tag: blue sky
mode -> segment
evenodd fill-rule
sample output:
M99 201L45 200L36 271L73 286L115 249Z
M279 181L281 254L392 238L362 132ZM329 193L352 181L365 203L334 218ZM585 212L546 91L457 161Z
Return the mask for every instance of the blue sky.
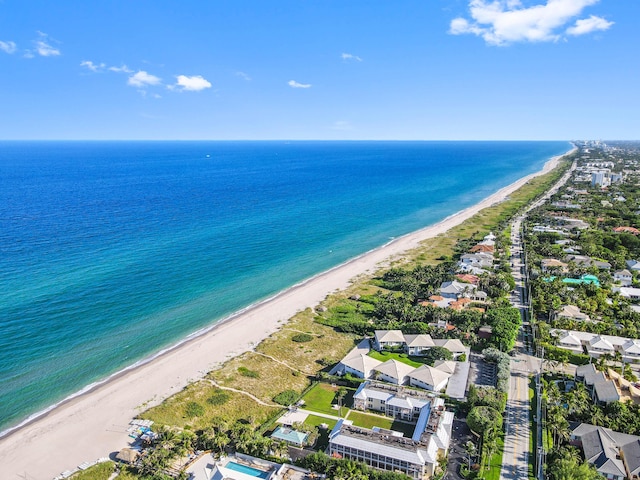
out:
M640 2L636 0L338 0L190 0L174 1L0 0L0 139L422 139L426 140L505 139L638 139L640 135L640 63L636 52L640 43Z

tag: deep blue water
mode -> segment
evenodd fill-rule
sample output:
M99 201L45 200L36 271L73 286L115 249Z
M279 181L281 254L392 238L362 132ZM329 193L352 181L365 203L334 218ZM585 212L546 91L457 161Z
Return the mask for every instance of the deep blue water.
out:
M540 169L546 160L571 148L568 142L0 142L0 430L16 423L89 384L131 364L244 307L410 231L429 225L474 203L523 176Z

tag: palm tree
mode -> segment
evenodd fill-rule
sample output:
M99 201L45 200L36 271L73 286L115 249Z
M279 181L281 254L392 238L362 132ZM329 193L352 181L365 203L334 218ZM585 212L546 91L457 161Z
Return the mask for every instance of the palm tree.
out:
M212 447L216 449L221 455L227 446L230 442L229 436L224 432L219 432L214 436L212 443Z

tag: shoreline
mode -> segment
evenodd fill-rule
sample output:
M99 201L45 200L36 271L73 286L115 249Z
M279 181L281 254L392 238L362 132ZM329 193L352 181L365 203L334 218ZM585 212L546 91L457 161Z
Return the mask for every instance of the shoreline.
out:
M179 391L191 382L199 379L228 359L250 350L278 329L299 311L315 306L332 293L346 289L355 277L373 273L398 256L419 246L421 242L445 232L486 208L503 200L534 177L547 173L558 165L560 159L574 152L575 148L548 160L540 171L525 176L473 205L453 214L434 224L404 235L294 285L270 297L248 306L207 327L194 332L177 343L80 390L54 405L31 416L19 424L0 433L0 471L14 476L9 478L51 478L84 462L107 456L127 446L127 425L136 415Z

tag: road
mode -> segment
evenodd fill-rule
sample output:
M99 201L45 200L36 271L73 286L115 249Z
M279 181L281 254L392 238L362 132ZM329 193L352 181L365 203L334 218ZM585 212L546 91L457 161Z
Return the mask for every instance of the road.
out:
M529 379L532 374L541 371L541 360L531 355L525 340L526 329L522 328L516 343L516 352L511 361L511 370L510 385L506 410L506 431L502 465L500 476L501 480L528 479L528 473L529 455L534 454L529 450L530 428L529 415L530 411L529 392ZM511 224L511 258L512 274L516 283L516 287L512 293L510 298L512 305L520 310L522 319L525 326L529 316L526 294L526 279L523 246L521 235L521 227L523 219L527 212L543 203L561 187L570 177L576 166L575 161L572 166L545 195L529 206L525 213L519 216Z

